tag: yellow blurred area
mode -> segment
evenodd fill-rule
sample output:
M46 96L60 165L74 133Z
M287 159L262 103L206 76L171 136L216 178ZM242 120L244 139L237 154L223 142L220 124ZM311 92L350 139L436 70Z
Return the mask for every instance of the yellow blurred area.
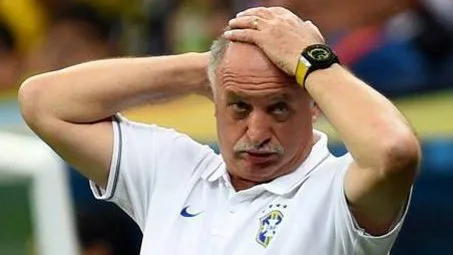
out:
M18 49L23 52L27 50L39 40L44 33L47 21L47 15L45 10L34 0L0 0L0 15L11 28L18 41Z
M5 101L16 99L18 94L18 87L15 87L1 91L0 96L0 102Z
M173 128L178 131L187 134L196 140L208 142L211 141L216 141L216 133L214 111L214 106L211 101L203 97L194 95L192 96L188 96L175 101L160 105L151 105L142 107L125 112L124 115L131 120L148 123L153 123L164 127Z
M453 91L448 92L429 94L422 94L404 98L393 101L397 108L402 112L412 125L419 136L424 139L439 138L453 138L453 114L450 109L453 109ZM338 140L339 138L332 128L324 118L318 122L317 127L321 130L326 131L332 139Z
M205 142L213 142L217 140L216 135L216 129L213 103L205 98L198 96L189 96L179 100L160 105L147 106L131 110L124 113L125 116L132 120L141 122L157 124L161 126L172 128L189 135L197 140ZM419 95L394 101L397 106L409 120L414 127L417 133L423 138L453 137L453 114L450 109L453 109L453 92L449 92ZM320 118L315 127L327 133L332 141L338 141L339 137L328 123L325 118Z
M35 0L0 0L0 16L11 29L14 34L18 44L18 48L21 52L25 52L31 49L42 37L45 33L49 20L49 15L48 10ZM127 1L119 0L95 0L97 1L84 0L83 2L95 7L104 13L111 14L117 14L121 11L126 13L135 10L140 2L140 0L131 0Z

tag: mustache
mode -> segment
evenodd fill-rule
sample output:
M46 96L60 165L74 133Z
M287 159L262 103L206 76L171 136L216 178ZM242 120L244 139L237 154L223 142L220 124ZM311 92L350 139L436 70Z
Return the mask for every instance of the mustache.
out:
M273 144L266 144L266 145L247 143L239 143L235 145L233 149L235 153L243 153L247 152L252 153L275 154L281 155L284 154L284 150L282 146Z

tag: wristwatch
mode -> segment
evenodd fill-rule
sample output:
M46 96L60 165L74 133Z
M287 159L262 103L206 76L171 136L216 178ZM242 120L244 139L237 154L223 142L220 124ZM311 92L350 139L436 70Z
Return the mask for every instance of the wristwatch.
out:
M329 68L331 66L335 63L340 63L340 62L337 56L330 47L324 44L315 44L307 47L303 50L300 56L297 66L295 75L297 83L303 88L307 76L312 72L316 70Z

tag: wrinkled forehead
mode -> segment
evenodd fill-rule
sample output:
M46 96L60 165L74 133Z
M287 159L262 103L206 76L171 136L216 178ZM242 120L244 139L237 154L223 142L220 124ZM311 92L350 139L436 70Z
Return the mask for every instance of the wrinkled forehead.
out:
M217 70L217 80L218 88L222 91L235 91L244 94L257 95L264 94L284 93L286 94L294 92L298 87L293 77L290 77L271 62L271 60L265 55L263 51L254 45L242 43L231 43L225 53L224 57Z

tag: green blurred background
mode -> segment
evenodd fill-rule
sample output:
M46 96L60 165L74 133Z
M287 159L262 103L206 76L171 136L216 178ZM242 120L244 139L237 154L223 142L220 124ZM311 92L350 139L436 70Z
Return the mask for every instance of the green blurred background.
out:
M25 178L19 178L0 174L0 202L1 206L0 215L0 254L19 255L30 254L33 237L32 214L30 193L31 183L29 179Z

